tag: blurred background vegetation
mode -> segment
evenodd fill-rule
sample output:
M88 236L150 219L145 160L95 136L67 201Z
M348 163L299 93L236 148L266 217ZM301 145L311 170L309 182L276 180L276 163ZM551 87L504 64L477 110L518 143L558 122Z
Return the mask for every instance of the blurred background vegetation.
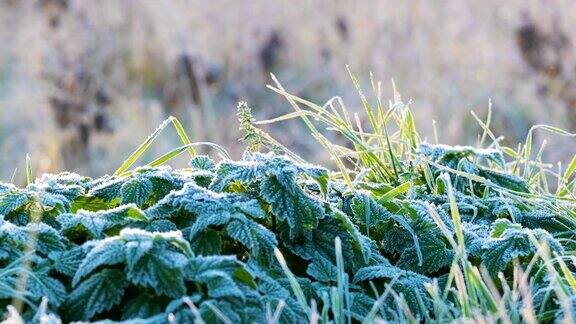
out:
M336 95L342 96L351 110L359 109L360 103L345 67L347 63L369 92L369 72L383 82L384 98L392 97L391 78L405 99L410 99L422 134L433 140L432 121L436 121L440 141L449 144L475 144L479 130L469 111L485 117L490 98L494 109L493 131L513 147L524 138L531 124L546 123L572 131L576 130L576 58L573 43L576 33L576 2L572 0L517 0L449 1L431 0L339 1L335 0L279 1L102 0L98 1L60 0L1 0L0 9L0 180L22 180L25 153L30 152L37 173L69 170L94 175L112 173L138 144L168 115L180 118L195 141L213 141L225 146L235 158L241 154L235 111L238 100L247 100L258 119L272 118L291 111L290 105L265 87L272 71L290 92L320 104ZM326 158L300 121L268 125L268 130L284 144L315 163ZM575 152L573 139L556 138L548 141L546 160L566 161ZM165 135L147 156L159 155L177 145L177 136ZM537 134L537 143L546 140L543 134Z

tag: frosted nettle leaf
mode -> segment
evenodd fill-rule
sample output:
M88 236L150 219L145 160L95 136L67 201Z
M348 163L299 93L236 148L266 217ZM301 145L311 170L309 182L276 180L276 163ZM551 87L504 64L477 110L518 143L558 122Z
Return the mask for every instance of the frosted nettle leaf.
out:
M0 193L0 215L7 215L11 212L31 202L32 196L30 193L24 190L14 188L9 191L4 193Z
M65 172L57 174L43 174L38 184L47 192L64 196L70 201L85 193L91 182L91 178L68 172Z
M230 161L226 160L220 162L217 167L215 176L210 185L210 189L219 192L223 191L232 183L237 181L244 182L250 182L257 181L261 175L261 171L258 164L252 161Z
M210 185L215 174L211 171L201 170L193 170L189 175L193 182L197 184L199 186L204 188L208 188Z
M483 247L485 239L489 237L489 232L490 230L488 226L481 224L477 224L464 222L463 225L464 234L466 250L468 255L475 257L481 257L483 251Z
M69 199L65 196L60 194L45 192L43 192L38 194L40 203L43 207L44 214L57 214L71 211L71 203Z
M430 279L425 276L419 274L411 271L403 270L385 263L380 265L364 267L358 270L355 275L354 279L354 283L378 279L396 279L391 287L398 293L403 294L410 307L410 309L419 311L420 308L418 299L426 301L427 293L424 288L425 284L430 282Z
M496 275L499 271L503 271L514 258L531 256L536 251L536 247L531 243L530 236L533 236L538 242L543 242L549 246L551 250L559 253L563 253L563 248L557 240L544 230L538 229L534 230L522 228L519 224L515 224L503 219L499 219L493 227L490 238L486 240L483 246L484 252L482 256L483 263L492 275Z
M208 323L217 323L222 321L216 314L214 310L215 309L219 311L219 313L226 317L227 320L231 323L240 323L241 319L239 315L235 310L235 307L227 301L217 300L208 300L201 303L199 307L200 314L203 319Z
M197 155L192 158L189 163L192 168L194 169L210 171L214 171L216 167L216 165L214 161L207 156L205 155Z
M16 188L13 184L9 183L1 182L0 180L0 195L5 194L15 189Z
M423 256L423 261L421 265L418 264L418 257L415 248L413 247L406 249L401 255L396 265L402 268L420 272L418 273L430 274L435 272L444 267L448 266L452 263L454 256L453 250L447 247L446 243L440 238L431 233L427 233L427 235L421 235L419 240L420 248L424 251Z
M69 250L56 252L56 251L51 252L48 254L48 258L53 261L53 266L56 271L72 278L83 261L86 253L82 247L76 247Z
M214 298L231 297L243 299L244 295L232 278L229 274L216 270L212 270L204 273L196 277L196 280L205 283L207 287L208 291L208 296Z
M377 279L392 279L401 275L405 274L405 271L388 263L383 263L383 264L371 266L364 267L358 270L355 274L353 282L356 283Z
M66 240L59 234L57 230L43 223L30 223L25 227L26 233L27 231L29 237L36 237L36 245L35 247L38 252L44 255L48 255L52 251L62 251L66 249Z
M150 232L167 232L174 231L178 230L177 226L172 222L168 220L164 219L159 219L161 220L155 220L148 224L145 229Z
M43 223L32 223L25 226L17 226L5 221L0 221L0 247L4 247L3 250L10 255L21 252L25 246L29 244L31 239L35 238L36 243L35 247L38 253L47 256L52 250L57 251L61 251L65 250L67 242L56 230Z
M46 268L44 271L34 271L32 275L28 278L27 289L34 297L36 300L40 300L44 297L46 297L51 305L58 306L66 299L67 294L66 289L62 283L58 280L49 276Z
M496 275L499 271L504 270L509 263L516 257L525 257L531 255L533 251L531 243L522 235L511 235L504 239L489 240L484 244L483 263L492 275Z
M129 263L127 274L128 279L133 283L138 285L151 287L156 290L158 294L174 297L180 296L185 293L185 288L183 279L182 268L187 264L187 258L180 253L154 246L150 251L138 259Z
M401 276L392 286L395 292L402 295L406 301L410 309L414 311L421 316L424 316L427 311L432 307L431 299L426 297L429 295L425 288L426 283L430 285L431 281L428 277L409 271L405 275Z
M417 151L417 154L428 158L435 162L449 167L455 169L459 161L464 158L482 158L490 161L502 168L505 164L504 156L502 151L493 149L481 149L468 146L451 146L440 144L435 144L421 143Z
M544 209L536 208L532 210L522 214L521 222L523 226L527 227L532 229L541 228L553 233L558 232L569 231L570 229L569 225L565 224L566 222L562 217Z
M515 191L519 192L528 193L531 191L530 186L526 180L515 175L509 173L505 173L485 168L481 168L481 176L488 179L492 182L504 188Z
M162 313L163 309L155 296L147 293L143 293L127 302L122 309L122 320L139 319L146 319L160 313Z
M410 247L412 242L412 239L409 233L403 228L394 226L386 230L383 234L382 247L386 252L391 253L402 253L406 249Z
M295 182L295 178L293 181L271 177L262 181L260 189L263 198L267 203L271 205L272 213L281 220L286 221L290 228L290 234L292 238L302 231L304 233L309 232L318 226L318 219L323 218L325 214L323 205L321 201L308 195L302 191ZM290 177L289 175L282 178Z
M361 230L369 235L371 227L389 221L393 214L390 212L380 204L366 194L358 194L353 198L350 206L354 216L356 223L360 225Z
M0 238L10 240L21 243L25 243L28 238L28 233L25 226L18 226L8 221L4 220L4 216L0 215Z
M181 295L185 293L185 289L182 270L188 263L188 259L179 249L182 245L186 245L186 252L190 252L190 246L173 232L165 233L155 233L153 234L138 230L123 230L119 236L127 241L126 246L127 277L132 283L153 288L160 294L173 297Z
M285 236L280 239L283 245L291 250L291 252L306 260L311 260L316 253L320 253L324 257L329 259L334 257L334 242L337 236L341 239L343 256L345 261L345 267L350 270L353 270L363 266L368 262L371 245L367 243L357 231L352 223L341 215L336 217L332 215L320 221L318 227L312 233L308 239L295 241L288 238L288 234L282 234Z
M243 264L237 260L235 256L198 256L192 258L187 269L186 274L187 278L194 281L196 277L208 271L215 269L222 271L226 273L231 274L238 268Z
M104 265L112 265L124 262L125 258L124 246L124 242L115 237L98 241L94 247L87 253L75 274L72 283L74 287L82 278L90 273L97 268Z
M120 192L121 200L121 204L135 203L138 207L142 207L148 200L153 190L153 185L151 181L143 177L132 177L122 184Z
M187 278L193 281L206 284L208 289L208 295L213 298L226 297L234 297L244 299L244 295L234 280L232 275L243 265L236 260L235 256L202 256L191 259L188 267L186 273Z
M147 198L150 203L154 203L163 198L172 191L181 189L186 181L190 181L186 177L182 175L180 171L173 170L168 166L163 166L153 167L145 166L136 168L128 179L127 181L134 179L138 179L141 181L149 181L151 185L151 191Z
M256 219L262 219L266 218L266 212L262 208L260 204L257 200L253 199L246 199L243 197L232 200L232 204L236 209L249 216Z
M211 255L216 255L221 253L222 249L222 239L220 233L217 231L208 229L197 234L191 242L191 247L195 254L204 256Z
M100 238L103 236L103 232L106 228L108 224L104 218L94 217L89 216L88 213L89 212L81 211L77 214L73 214L69 213L60 215L56 218L57 222L61 225L60 231L65 235L69 237L75 235L78 230L82 232L87 232L91 238Z
M327 169L318 166L308 165L297 165L300 171L305 174L309 176L317 182L320 187L320 191L325 195L327 194L328 188L329 177Z
M338 271L335 265L329 260L325 258L319 254L316 254L312 260L306 271L308 275L321 282L337 282Z
M55 219L61 224L61 232L69 235L80 229L87 232L93 238L102 238L105 231L115 227L123 227L132 224L137 224L141 222L149 222L143 211L133 204L127 204L111 209L103 210L95 212L81 210L74 214L64 214L60 215Z
M230 221L226 228L226 231L229 236L238 242L250 249L255 258L266 257L270 260L272 259L274 249L278 243L273 232L272 232L263 226L251 220L244 217L239 217Z
M172 192L161 200L156 204L145 211L148 217L153 219L160 218L168 218L177 213L183 209L197 216L206 216L206 223L222 224L226 223L231 216L235 214L242 214L260 217L264 214L256 201L240 194L235 194L217 193L201 187L193 183L188 183L180 190ZM202 227L199 223L197 226Z
M107 178L103 177L98 185L90 189L87 195L91 197L96 197L101 199L107 202L114 200L120 197L121 188L123 184L126 179L124 178L119 178L113 177Z
M238 313L241 318L241 323L262 323L266 322L266 315L264 310L266 309L266 304L263 299L261 295L255 290L253 290L245 286L240 286L240 288L245 297L242 308L244 310Z
M67 311L71 319L76 320L87 320L100 313L111 309L116 305L120 303L126 286L128 285L125 275L119 270L113 269L106 269L94 274L75 287L73 291L68 296L63 309Z
M351 301L351 305L350 310L352 314L351 315L353 318L359 321L364 321L366 317L375 305L376 300L367 295L363 293L357 292L350 292Z

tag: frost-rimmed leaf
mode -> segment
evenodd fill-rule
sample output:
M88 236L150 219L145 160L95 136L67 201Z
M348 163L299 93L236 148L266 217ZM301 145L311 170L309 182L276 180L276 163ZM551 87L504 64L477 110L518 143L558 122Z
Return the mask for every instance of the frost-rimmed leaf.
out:
M121 227L142 222L148 222L148 220L143 212L134 204L127 204L111 209L98 211L96 212L81 210L76 213L69 213L60 215L55 219L61 224L61 232L65 234L74 234L75 231L79 230L87 232L91 238L102 238L106 230L115 227Z
M522 228L520 224L513 223L505 219L499 219L494 224L491 233L491 237L485 241L483 246L484 252L482 256L483 263L491 274L495 275L500 271L504 270L514 258L527 257L536 252L536 248L529 237L532 237L538 241L547 244L551 250L559 253L563 253L563 246L546 231L541 229L530 229Z
M123 183L120 190L121 202L123 204L135 203L138 207L142 207L147 201L152 193L153 189L153 185L151 181L143 177L133 177Z
M71 319L78 320L87 320L100 313L109 310L120 302L124 293L124 290L128 283L123 272L115 269L106 269L94 274L82 282L72 290L68 297L64 308L69 315Z
M316 254L312 260L306 271L308 275L321 282L336 282L338 277L338 271L336 266L329 260L325 258L319 254Z
M234 279L234 273L243 266L237 261L235 256L200 256L191 259L186 272L186 277L192 281L206 284L208 291L208 295L213 298L226 297L230 297L244 299L244 295Z

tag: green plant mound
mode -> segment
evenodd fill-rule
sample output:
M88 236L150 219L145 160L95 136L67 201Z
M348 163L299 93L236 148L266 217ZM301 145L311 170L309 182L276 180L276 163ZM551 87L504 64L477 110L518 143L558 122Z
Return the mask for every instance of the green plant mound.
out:
M513 321L525 319L524 309L528 300L542 321L567 316L561 301L572 302L573 266L551 261L545 257L574 252L574 211L569 202L539 194L522 178L507 172L501 151L420 144L411 161L396 161L399 172L397 180L386 183L375 181L372 173L350 184L331 176L327 170L274 154L246 153L241 161L222 160L218 163L205 156L194 156L188 168L174 170L166 166L139 168L121 175L93 179L70 173L47 175L23 189L0 183L0 308L7 314L32 322L52 323L74 321L131 321L135 323L202 322L261 322L301 323L316 320L339 323L369 321L378 318L393 321L443 321L464 317L488 316L505 312ZM522 285L522 294L510 293L510 286ZM516 274L521 271L526 274L522 282Z

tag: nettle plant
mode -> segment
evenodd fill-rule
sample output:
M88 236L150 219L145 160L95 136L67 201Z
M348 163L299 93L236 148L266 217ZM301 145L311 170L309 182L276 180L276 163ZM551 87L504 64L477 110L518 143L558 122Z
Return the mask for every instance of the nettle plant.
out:
M489 129L489 120L480 122L484 130L479 146L489 137L489 148L453 147L420 141L410 112L397 95L385 111L378 96L374 110L360 91L371 130L350 117L338 97L321 107L289 94L278 84L271 89L286 97L296 111L272 121L254 122L247 104L239 104L239 120L249 148L240 161L230 160L224 149L212 143L191 143L177 119L169 118L112 175L94 179L71 173L45 175L34 181L30 166L26 188L0 183L0 309L8 319L47 323L74 321L134 321L140 323L190 322L348 323L378 321L443 322L461 319L513 322L572 321L576 286L574 250L575 211L573 174L576 160L559 177L554 194L548 188L549 171L539 159L531 160L532 129L526 143L517 150L501 147ZM256 126L297 117L302 118L318 141L326 148L339 170L334 172L307 163ZM172 123L184 144L143 167L130 169L160 133ZM352 144L350 148L329 143L320 127L341 133ZM164 164L186 151L192 157L187 168L173 169ZM210 145L221 153L218 161L195 153L196 145ZM571 135L551 127L538 126L563 135Z

